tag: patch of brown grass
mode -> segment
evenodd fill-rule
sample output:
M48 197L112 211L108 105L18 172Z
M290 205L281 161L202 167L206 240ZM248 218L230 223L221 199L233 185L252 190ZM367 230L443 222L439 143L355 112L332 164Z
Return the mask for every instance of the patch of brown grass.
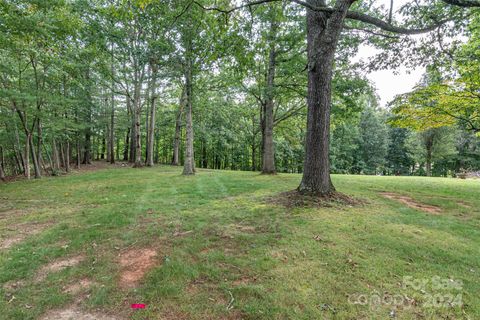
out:
M41 282L46 278L48 274L58 272L70 267L74 267L86 259L84 255L78 255L69 258L61 259L52 262L42 267L37 273L35 277L35 282Z
M0 241L0 250L4 249L8 249L14 245L21 242L29 236L38 234L44 230L48 227L52 225L51 223L24 223L9 227L9 230L15 231L15 235L9 235L5 238Z
M136 249L131 249L121 254L119 259L119 263L122 269L120 279L120 284L122 287L129 288L135 287L148 271L154 267L157 263L156 259L157 255L156 249L148 248Z
M438 207L421 203L420 203L416 201L410 197L390 192L381 192L383 193L379 193L384 197L401 203L411 208L432 214L437 214L441 213L441 209Z

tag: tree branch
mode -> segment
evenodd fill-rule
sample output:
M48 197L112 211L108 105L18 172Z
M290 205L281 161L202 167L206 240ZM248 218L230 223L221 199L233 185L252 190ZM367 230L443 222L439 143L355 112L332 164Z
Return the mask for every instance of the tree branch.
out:
M407 28L394 25L390 23L369 15L354 11L348 11L346 17L348 19L363 22L377 27L385 31L401 34L410 35L426 33L431 32L447 22L452 20L450 19L443 19L429 26L421 28ZM282 1L283 0L259 0L253 1L228 9L223 9L216 7L206 7L195 0L192 2L205 10L212 11L216 11L221 13L228 14L240 9L266 3ZM302 0L288 0L311 10L325 12L331 14L335 12L335 9L327 6L317 7L310 4ZM466 7L480 6L475 0L441 0L448 4Z
M480 3L479 1L471 0L441 0L444 2L448 4L457 6L465 8L476 7L480 7Z

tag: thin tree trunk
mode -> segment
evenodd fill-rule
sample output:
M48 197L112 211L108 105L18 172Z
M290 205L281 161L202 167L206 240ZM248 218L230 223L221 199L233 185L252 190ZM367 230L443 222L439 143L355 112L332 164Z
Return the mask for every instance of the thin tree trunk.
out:
M185 88L183 88L179 102L179 107L176 118L175 134L174 137L173 152L172 165L178 166L179 164L179 156L180 140L182 124L182 117L184 109L186 98L186 92Z
M53 168L54 170L58 170L60 169L60 165L59 154L57 146L56 141L55 139L52 139L52 146L53 156L52 154L53 160Z
M5 167L4 169L5 163L3 149L3 148L4 147L0 146L0 180L5 180Z
M40 120L40 118L37 118L37 148L36 161L34 161L35 177L37 179L41 178L41 168L43 164L42 150L41 150L43 142L42 134L42 128ZM34 147L33 140L31 142L31 147ZM34 153L33 155L32 153L32 157L35 157Z
M104 160L105 158L105 153L107 150L106 142L106 138L105 136L107 131L108 133L108 129L102 136L102 144L101 148L100 159Z
M13 143L13 148L16 155L18 157L17 162L20 161L21 167L19 164L19 168L22 173L25 174L25 159L22 153L21 148L19 135L18 130L18 128L16 124L14 124L14 127L15 139Z
M207 144L206 140L203 140L202 145L202 167L204 168L208 168L207 148Z
M60 156L59 162L61 167L65 168L66 166L65 156L65 152L64 143L60 142L59 147L59 158Z
M87 128L87 130L85 134L85 146L84 155L83 159L82 164L91 164L91 149L92 145L91 140L90 128Z
M81 138L77 137L76 150L77 155L76 158L76 168L79 169L80 169L81 163L81 152L80 139Z
M50 170L51 170L52 175L56 174L55 173L55 166L51 156L46 147L45 144L42 144L48 161ZM44 162L43 161L43 166L44 172L48 172L47 168Z
M29 180L31 178L30 173L30 158L29 154L30 152L30 148L31 134L28 133L26 136L25 144L24 163L25 172L24 173L26 177Z
M430 143L430 141L427 141L426 150L426 175L429 177L433 176L432 175L432 151L433 143Z
M140 91L141 89L139 80L137 79L135 88L134 101L134 125L135 147L135 160L134 167L142 167L143 165L142 161L141 142L141 108Z
M307 99L308 109L307 117L306 150L303 176L298 191L302 193L321 195L328 195L335 192L330 176L329 147L330 114L331 110L331 86L333 71L333 61L338 41L348 9L352 4L352 0L337 0L334 12L328 15L324 13L307 9L308 81L308 95ZM307 3L315 7L325 6L324 0L308 0Z
M64 166L65 170L67 173L70 172L70 144L68 139L64 145L65 150L64 153Z
M41 178L41 171L40 164L38 160L39 159L38 157L39 153L41 156L41 152L37 153L35 151L35 147L33 141L33 135L31 134L28 135L30 149L32 160L33 161L35 178L37 179Z
M110 157L110 163L113 164L115 163L115 97L114 86L115 84L113 80L112 81L111 97L111 101L110 124L110 131L109 135L110 143L109 143L111 159ZM112 42L111 49L111 65L112 79L113 79L115 69L114 68L114 49L113 44ZM117 145L117 154L118 152L118 143ZM118 154L117 157L118 159Z
M116 144L115 153L115 157L114 161L120 159L120 138L119 134L116 138Z
M156 77L157 69L154 63L152 63L151 70L151 75L152 79L151 82L151 93L150 100L151 98L150 104L151 102L150 109L150 118L148 135L147 154L147 166L154 166L154 150L155 130L156 104L155 106L156 98Z
M130 137L130 127L127 128L127 133L126 133L124 149L123 158L124 161L128 161L129 159L129 155Z
M111 106L110 119L110 123L109 130L110 128L109 137L110 159L109 159L111 164L115 164L115 132L114 128L115 124L115 96L113 91L112 89L111 98Z
M134 112L135 105L131 110L131 124L130 129L131 127L130 134L129 154L129 161L130 163L134 163L136 154L135 153L136 147L135 138L136 140L135 129L135 110ZM129 98L127 101L127 106L131 106L131 102Z

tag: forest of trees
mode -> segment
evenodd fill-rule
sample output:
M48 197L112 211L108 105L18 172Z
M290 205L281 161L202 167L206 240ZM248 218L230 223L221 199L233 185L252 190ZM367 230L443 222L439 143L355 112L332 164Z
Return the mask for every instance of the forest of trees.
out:
M458 172L480 170L480 16L477 3L469 0L417 1L405 5L398 13L369 1L338 0L330 7L322 0L289 1L137 0L39 0L35 1L3 0L0 6L0 178L17 175L39 178L45 175L58 175L98 160L130 163L136 167L164 164L183 165L185 174L194 174L195 167L216 169L253 170L269 174L280 172L304 173L300 191L327 193L333 191L328 173L455 176ZM364 75L366 71L400 66L428 66L426 74L412 92L400 95L385 108L380 108L374 88ZM365 61L353 61L362 43L378 48L379 55Z

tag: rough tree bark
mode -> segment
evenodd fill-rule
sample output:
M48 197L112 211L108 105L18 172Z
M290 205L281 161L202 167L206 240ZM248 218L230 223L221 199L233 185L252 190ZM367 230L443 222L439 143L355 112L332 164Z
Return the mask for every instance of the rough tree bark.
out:
M336 191L330 179L329 147L330 114L331 110L331 86L334 56L339 38L347 12L353 1L349 0L338 0L332 13L328 14L318 11L307 9L307 43L308 65L308 94L307 101L308 107L307 120L306 151L303 176L298 191L304 194L328 195ZM325 6L325 0L307 0L308 4L314 7L320 7Z
M185 78L186 102L186 134L185 157L183 175L195 175L194 149L193 143L194 135L193 131L192 114L192 82L193 78L192 71L192 62L190 57L188 57L187 62Z
M182 117L184 110L186 97L186 93L185 88L183 88L179 102L179 107L176 118L176 122L174 138L173 149L172 165L178 166L179 164L179 155L180 141L181 135L182 121Z
M263 139L262 174L276 174L275 162L274 143L273 138L274 116L274 101L276 58L275 37L277 26L277 24L273 16L270 25L269 45L270 47L268 67L266 78L265 103L264 106L264 130L262 131L264 135Z

